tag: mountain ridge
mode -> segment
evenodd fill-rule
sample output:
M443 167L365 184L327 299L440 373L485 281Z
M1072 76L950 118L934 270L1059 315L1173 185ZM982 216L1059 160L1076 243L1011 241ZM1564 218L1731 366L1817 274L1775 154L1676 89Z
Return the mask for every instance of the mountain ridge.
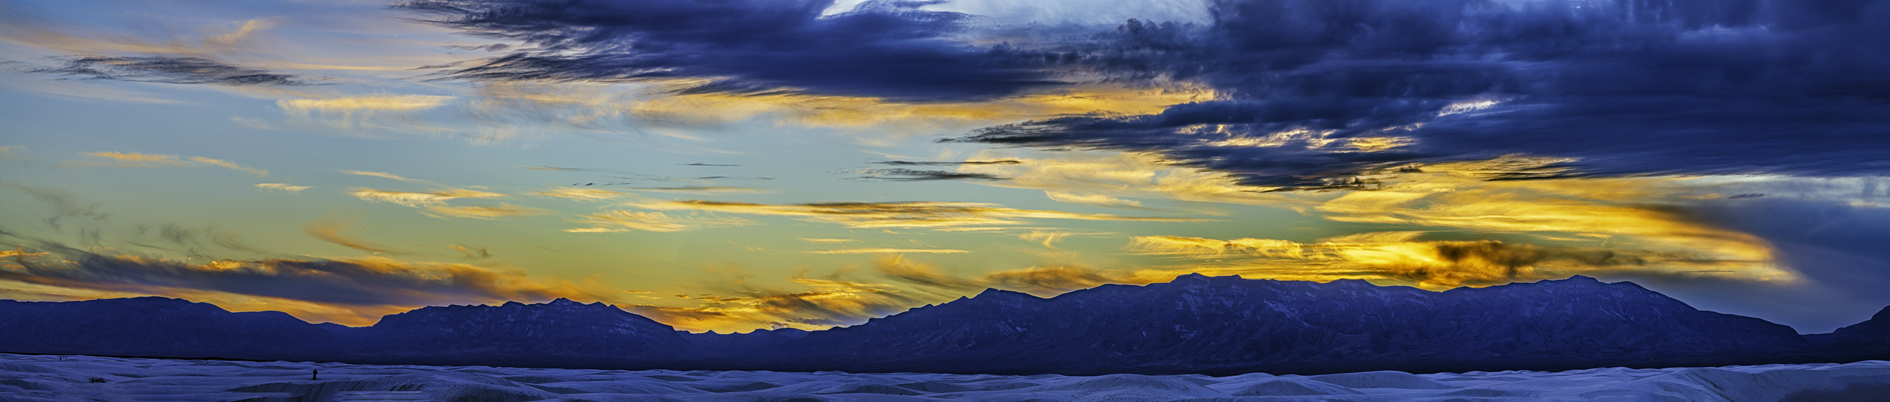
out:
M1194 373L1225 374L1257 371L1308 374L1386 369L1418 372L1602 367L1751 364L1890 358L1890 307L1870 320L1827 334L1800 335L1787 327L1756 318L1700 310L1631 282L1605 283L1587 276L1437 292L1402 286L1377 286L1361 280L1314 282L1214 277L1192 274L1149 285L1105 285L1046 298L998 289L822 331L771 330L737 334L689 334L611 305L558 299L547 303L426 307L387 316L370 328L311 324L278 312L232 313L210 304L155 297L64 302L0 302L0 317L17 324L0 330L0 352L307 360L394 364L502 365L552 367L718 369L869 372L914 371L1009 374ZM137 330L170 333L171 343L129 342ZM123 331L95 331L102 320L131 319ZM158 328L158 322L131 316L152 313L169 324L188 328Z

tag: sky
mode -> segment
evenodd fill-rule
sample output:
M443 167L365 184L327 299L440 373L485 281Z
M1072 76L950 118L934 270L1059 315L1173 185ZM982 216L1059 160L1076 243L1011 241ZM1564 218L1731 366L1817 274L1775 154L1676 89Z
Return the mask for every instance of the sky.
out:
M0 286L0 299L71 300L160 295L359 327L418 306L571 300L611 303L685 331L839 327L999 287L1045 297L1104 284L1151 284L1189 273L1275 280L1353 280L1437 290L1583 276L1642 284L1702 309L1758 317L1816 334L1858 322L1890 304L1890 167L1890 40L1890 0L1287 0L813 1L791 0L34 1L0 0Z

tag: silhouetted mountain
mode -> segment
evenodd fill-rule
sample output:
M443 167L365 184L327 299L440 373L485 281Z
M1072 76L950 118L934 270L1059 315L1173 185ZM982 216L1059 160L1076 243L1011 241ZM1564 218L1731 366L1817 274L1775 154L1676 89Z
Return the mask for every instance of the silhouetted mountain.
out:
M1436 292L1406 287L1379 287L1357 279L1327 283L1261 280L1187 275L1170 282L1140 286L1108 285L1043 299L1016 292L988 290L978 296L920 308L853 327L814 332L794 345L754 366L795 370L978 372L1011 373L1197 372L1407 370L1420 371L1590 367L1600 365L1657 365L1739 361L1806 350L1809 344L1789 327L1753 318L1701 311L1630 283L1605 284L1588 277Z
M1788 327L1753 318L1702 311L1629 282L1603 283L1587 277L1435 292L1406 287L1382 287L1355 280L1320 283L1187 275L1170 282L1143 286L1107 285L1045 299L1002 289L826 331L765 330L739 334L689 334L609 305L560 300L542 304L430 307L385 317L373 327L357 328L309 324L280 313L231 313L207 304L160 298L111 299L76 302L0 302L0 352L320 360L377 363L806 371L822 370L1017 373L1317 373L1372 370L1447 371L1643 366L1712 365L1861 360L1890 350L1890 309L1865 322L1824 335L1800 336Z
M312 325L281 312L253 312L233 313L211 304L159 297L139 297L71 302L26 302L0 299L0 349L10 352L32 353L114 355L121 356L290 358L321 355L308 347L333 343L335 328Z
M351 338L358 343L350 351L354 361L421 362L436 364L478 364L482 362L503 362L514 365L554 365L564 362L580 362L585 365L678 360L700 355L698 348L677 334L674 328L603 303L584 304L561 298L549 303L539 304L506 303L500 306L465 306L429 307L383 317L376 325L355 331Z
M1854 325L1840 328L1829 334L1807 335L1812 342L1829 351L1860 356L1864 358L1890 360L1890 307L1885 307L1868 320Z

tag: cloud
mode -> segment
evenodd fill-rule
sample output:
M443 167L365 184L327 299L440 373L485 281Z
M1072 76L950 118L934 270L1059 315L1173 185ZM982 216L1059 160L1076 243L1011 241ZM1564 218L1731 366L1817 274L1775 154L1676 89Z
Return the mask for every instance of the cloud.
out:
M1868 72L1890 68L1890 44L1866 39L1890 34L1890 8L1878 2L1810 2L1723 0L1672 2L1536 2L1252 0L1215 0L1206 4L1212 18L1204 24L1131 22L1084 39L1014 44L1012 54L1044 60L1042 68L1139 82L1186 81L1212 87L1218 98L1178 104L1153 114L1063 116L990 127L958 140L999 145L1153 152L1169 160L1237 175L1241 184L1285 188L1359 187L1349 177L1389 169L1427 170L1426 166L1518 155L1562 161L1547 175L1518 170L1490 178L1601 175L1773 173L1823 177L1886 174L1890 169L1874 156L1890 151L1885 142L1858 140L1890 130L1880 94L1890 92L1890 82Z
M888 181L928 181L951 180L974 180L995 181L1008 180L1008 178L981 173L968 173L938 170L926 170L902 169L864 169L859 171L862 179Z
M881 317L902 311L921 302L902 292L884 285L827 278L811 278L801 273L788 278L793 287L789 289L755 287L739 280L716 285L719 293L745 295L728 297L705 295L698 297L679 295L697 304L688 306L635 305L625 307L630 311L685 330L714 330L731 331L773 326L788 326L806 329L825 329L835 326L860 324L871 318Z
M327 217L307 223L304 227L304 233L323 241L375 254L400 255L407 253L390 247L365 242L361 240L351 238L343 233L353 227L353 222L333 217Z
M580 201L605 201L628 196L628 194L613 190L589 188L559 188L555 189L533 192L528 194L568 199Z
M1177 236L1137 236L1126 249L1146 255L1172 256L1212 263L1205 265L1190 265L1138 272L1137 276L1148 278L1170 278L1177 273L1198 272L1290 280L1376 279L1431 289L1507 284L1512 282L1565 278L1572 275L1609 275L1647 273L1676 276L1698 276L1750 281L1792 282L1796 276L1747 260L1728 260L1698 253L1653 251L1628 247L1583 247L1518 243L1495 240L1416 240L1424 232L1374 232L1342 236L1309 243L1272 239L1244 239L1224 240Z
M1140 201L1122 199L1110 196L1097 194L1076 194L1057 191L1046 191L1045 193L1048 198L1055 201L1067 203L1109 207L1122 207L1139 208L1143 206Z
M1138 283L1135 278L1079 265L1050 265L1048 266L1035 266L1022 269L1002 271L989 274L984 277L984 282L990 286L1020 291L1041 297L1049 297L1076 290L1085 289L1107 284Z
M976 165L988 165L1019 164L1024 162L1013 159L1004 159L1002 160L976 160L958 161L954 162L950 161L882 161L873 163L880 164L910 166L953 166Z
M492 257L491 253L488 251L486 247L469 247L456 244L450 245L450 247L465 254L466 258L478 260L488 259Z
M0 258L5 258L20 259L37 257L51 255L47 252L27 252L23 246L14 250L0 250Z
M965 27L968 15L918 10L925 2L867 2L849 12L823 16L829 1L745 1L714 3L669 0L629 3L528 0L473 0L465 1L406 1L395 7L432 17L429 22L475 35L511 39L530 45L503 56L469 62L445 70L443 77L484 81L589 81L610 82L697 79L703 81L683 91L687 93L767 94L783 92L926 101L987 99L1058 84L1047 73L1017 67L985 50L957 44L948 39Z
M272 191L289 192L294 193L314 187L308 186L300 186L283 183L259 183L254 186L260 189Z
M381 190L366 188L355 188L350 194L363 200L379 202L387 202L410 207L437 206L454 199L485 199L502 197L506 194L464 189L448 189L429 192L409 192Z
M1062 264L1032 267L994 272L979 277L967 278L942 272L932 264L908 259L902 256L884 256L874 258L872 265L881 276L903 283L963 293L969 293L988 288L1000 288L1025 292L1042 297L1048 297L1071 291L1090 288L1105 284L1142 284L1165 281L1167 279L1149 280L1139 276L1095 269L1086 266Z
M436 214L452 217L483 219L489 220L512 217L544 215L550 213L542 209L503 204L495 206L456 206L436 205L428 206L427 211Z
M674 186L672 187L634 187L628 189L636 191L682 193L711 194L736 193L767 193L771 190L744 187L722 186Z
M77 161L67 162L65 166L80 167L92 167L96 166L113 167L135 167L146 168L169 167L196 167L209 166L220 167L249 173L258 177L266 177L270 173L265 170L246 167L224 160L201 157L183 157L176 155L169 155L113 152L90 152L80 154L95 160L81 162Z
M756 222L738 218L696 214L674 216L658 212L647 212L616 210L586 215L581 222L593 225L589 228L566 229L566 232L579 233L603 233L620 231L627 229L655 232L675 232L706 228L735 227L752 225Z
M381 95L296 99L280 99L275 103L296 121L314 121L346 129L369 128L392 128L408 131L441 132L450 130L446 128L422 125L411 120L414 114L447 105L457 98L450 96L408 94L410 95Z
M1057 249L1054 244L1063 239L1071 237L1088 236L1102 236L1116 234L1111 232L1095 233L1082 233L1062 231L1046 230L1032 230L1029 232L1020 234L1016 237L1020 239L1039 243L1048 248L1053 249Z
M190 291L209 291L337 305L362 306L417 306L514 300L547 300L559 297L598 299L593 293L573 284L532 280L521 269L498 267L484 267L453 263L399 261L382 257L347 259L294 259L220 260L199 264L131 255L86 254L69 255L52 263L28 260L13 269L0 269L0 280L56 287L167 295Z
M677 201L654 201L634 203L636 207L659 210L689 210L760 215L801 217L840 224L852 228L941 227L991 225L1014 225L1024 223L1018 219L1055 219L1133 221L1171 221L1175 222L1200 221L1192 218L1139 217L1006 208L994 204L943 202L841 202L780 205L694 200Z
M1276 188L1242 184L1238 175L1194 167L1164 159L1157 154L1097 151L1036 153L1045 157L1024 157L1018 155L1028 153L1009 150L983 150L967 161L1011 161L1007 163L972 163L959 166L958 172L984 174L1010 178L1005 181L978 182L990 186L1044 190L1053 201L1108 207L1141 207L1140 201L1122 199L1121 197L1158 198L1188 201L1277 206L1305 205L1308 201L1302 197L1267 192Z
M230 86L300 86L309 84L295 76L242 67L200 57L158 56L125 57L93 56L73 58L60 67L35 69L31 72L72 76L82 76L89 79L178 84L204 84Z
M818 238L802 238L802 240L818 243L840 243L857 242L860 240L854 239L840 239Z
M876 257L873 262L874 268L883 276L902 282L924 286L959 291L974 291L983 289L987 286L981 281L960 278L938 272L932 264L908 260L900 256Z
M77 196L56 188L44 188L0 181L0 188L7 188L21 192L49 206L51 210L43 221L46 225L56 231L63 231L66 222L77 220L82 224L103 222L108 219L109 214L102 212L98 204L82 204Z
M814 254L904 254L908 253L923 254L951 254L970 253L966 250L946 249L904 249L882 248L856 248L854 249L824 250L818 251L808 251L805 253Z
M433 182L426 180L408 178L389 173L366 171L342 170L341 172L346 174L364 176L377 177L400 181L419 183L433 183Z

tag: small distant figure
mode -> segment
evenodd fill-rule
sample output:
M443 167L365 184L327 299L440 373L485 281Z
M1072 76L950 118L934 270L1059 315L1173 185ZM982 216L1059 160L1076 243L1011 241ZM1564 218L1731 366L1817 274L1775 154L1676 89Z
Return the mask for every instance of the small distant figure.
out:
M319 369L312 369L311 378L311 380L318 380Z

